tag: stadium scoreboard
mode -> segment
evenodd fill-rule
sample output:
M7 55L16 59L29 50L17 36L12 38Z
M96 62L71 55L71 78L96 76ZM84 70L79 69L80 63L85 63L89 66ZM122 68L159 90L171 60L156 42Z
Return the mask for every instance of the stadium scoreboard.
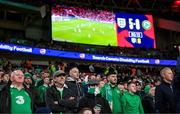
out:
M108 11L95 9L90 9L79 7L61 6L57 6L52 8L52 14L51 18L52 26L52 39L58 41L64 41L74 43L87 44L94 45L98 45L109 46L107 45L115 46L131 48L142 48L140 47L149 48L156 48L156 42L154 32L154 28L153 19L152 15L136 14L122 13L116 12L116 13Z

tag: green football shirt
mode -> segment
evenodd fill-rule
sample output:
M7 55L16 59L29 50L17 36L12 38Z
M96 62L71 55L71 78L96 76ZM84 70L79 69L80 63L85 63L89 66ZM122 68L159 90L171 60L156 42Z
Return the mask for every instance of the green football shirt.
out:
M20 113L22 114L26 114L24 113L28 114L32 114L31 103L31 99L29 95L25 90L24 88L20 90L19 90L16 88L12 87L11 89L10 87L11 99L11 113L14 114Z

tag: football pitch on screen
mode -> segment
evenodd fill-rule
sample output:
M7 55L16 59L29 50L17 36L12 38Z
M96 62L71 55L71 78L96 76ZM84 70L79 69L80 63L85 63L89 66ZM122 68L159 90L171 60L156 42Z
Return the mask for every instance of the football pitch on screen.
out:
M104 45L106 46L110 44L112 46L117 46L116 32L115 25L112 23L108 23L93 21L89 20L75 19L75 18L73 19L57 21L53 21L52 24L52 34L53 40L60 41L64 41L78 43L87 44Z

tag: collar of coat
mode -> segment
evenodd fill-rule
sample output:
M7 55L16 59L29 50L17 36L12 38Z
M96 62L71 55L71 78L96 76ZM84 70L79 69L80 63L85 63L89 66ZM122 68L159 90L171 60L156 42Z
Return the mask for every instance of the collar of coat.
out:
M20 90L24 89L23 85L22 87L18 87L12 84L11 83L10 88L15 88L19 90Z
M82 81L80 79L76 80L73 78L69 76L70 77L67 77L66 81L73 81L79 83Z

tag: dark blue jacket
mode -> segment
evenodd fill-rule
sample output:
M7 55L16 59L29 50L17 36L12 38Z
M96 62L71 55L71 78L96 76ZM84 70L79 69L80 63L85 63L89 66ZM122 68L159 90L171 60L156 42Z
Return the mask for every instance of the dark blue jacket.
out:
M156 113L175 113L175 107L174 94L173 90L172 85L163 81L160 85L156 87L155 92L155 109Z

